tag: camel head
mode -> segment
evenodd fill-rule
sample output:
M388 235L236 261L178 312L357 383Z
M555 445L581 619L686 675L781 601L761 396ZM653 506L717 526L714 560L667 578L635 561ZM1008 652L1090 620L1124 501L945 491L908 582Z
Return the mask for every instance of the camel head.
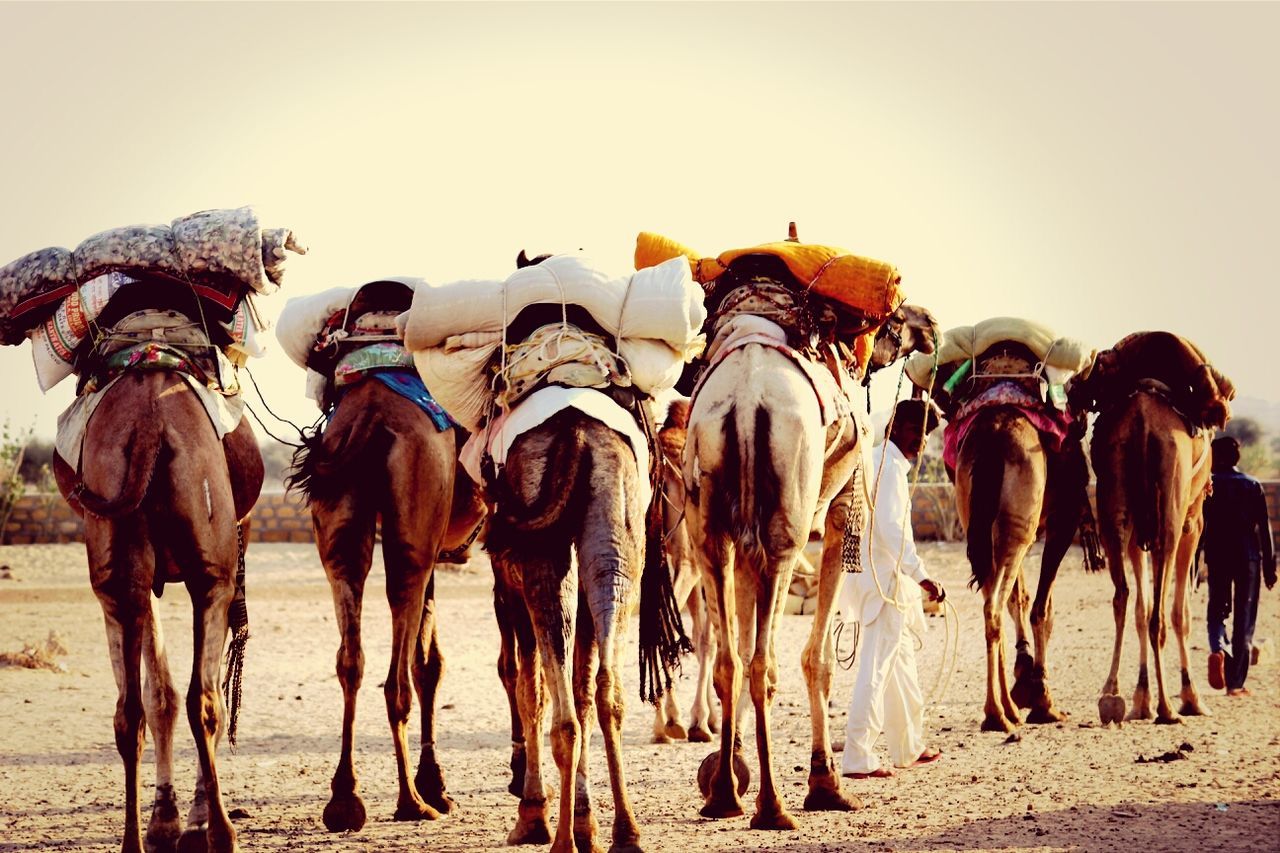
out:
M904 304L887 319L877 332L867 372L868 376L878 370L914 352L934 353L941 336L938 326L931 312L920 306Z
M522 249L517 256L516 263L517 269L521 269L530 266L539 264L552 256L550 253L538 255L531 259L527 256L526 251Z

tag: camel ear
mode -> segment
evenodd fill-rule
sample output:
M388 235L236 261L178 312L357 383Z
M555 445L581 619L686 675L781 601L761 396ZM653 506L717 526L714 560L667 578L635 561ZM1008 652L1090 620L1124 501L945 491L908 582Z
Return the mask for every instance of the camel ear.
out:
M525 250L521 249L517 257L516 262L517 269L521 269L530 265L531 263L526 254Z

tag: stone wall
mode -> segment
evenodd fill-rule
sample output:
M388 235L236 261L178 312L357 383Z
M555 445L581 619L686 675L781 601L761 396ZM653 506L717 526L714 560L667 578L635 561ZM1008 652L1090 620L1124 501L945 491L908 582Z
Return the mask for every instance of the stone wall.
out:
M57 494L26 494L18 503L0 535L0 544L29 544L83 541L83 523ZM310 512L298 496L281 492L268 492L261 496L252 514L251 541L280 542L313 542ZM916 489L912 515L913 529L918 540L959 538L960 534L952 487L948 484L922 484ZM1280 481L1264 482L1273 530L1280 550Z

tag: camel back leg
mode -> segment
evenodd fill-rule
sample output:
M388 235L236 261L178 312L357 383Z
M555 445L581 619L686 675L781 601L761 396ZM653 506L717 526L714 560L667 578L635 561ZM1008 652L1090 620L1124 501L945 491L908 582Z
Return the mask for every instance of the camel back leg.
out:
M434 570L426 585L421 625L414 654L412 670L414 688L419 700L421 723L421 746L417 770L414 777L414 787L425 802L442 814L451 812L456 805L447 792L442 770L437 760L435 737L435 708L438 691L445 672L445 661L439 639L439 625L436 613Z
M1156 724L1178 723L1180 719L1174 712L1170 703L1164 677L1162 655L1167 635L1166 608L1176 572L1175 566L1181 530L1180 526L1175 529L1158 530L1156 543L1151 552L1153 572L1152 600L1148 631L1153 657L1152 663L1155 670L1157 691ZM1181 518L1181 514L1170 513L1164 518Z
M1139 656L1139 669L1128 720L1152 720L1149 684L1149 672L1148 621L1150 609L1148 598L1148 577L1150 573L1148 554L1140 549L1135 541L1131 540L1128 547L1129 562L1133 566L1134 580L1134 628L1136 633Z
M313 527L319 555L330 585L339 636L339 646L336 659L336 673L343 692L343 713L340 758L331 782L331 798L323 810L323 824L332 832L360 830L366 821L366 810L359 793L358 777L354 765L354 731L358 694L363 675L364 661L360 630L364 589L372 559L376 518L374 509L354 495L348 495L332 502L312 502Z
M500 643L497 667L500 680L507 695L511 724L512 753L510 763L512 778L507 790L514 796L520 797L523 791L526 761L526 747L519 702L519 654L517 648L516 625L517 621L524 623L524 634L529 644L533 642L527 612L518 594L508 588L497 560L493 558L492 563L495 578L494 593L494 610L499 631Z
M831 623L839 590L844 578L841 556L855 478L851 478L848 486L831 504L826 515L822 552L819 569L819 585L817 607L808 640L802 654L802 664L809 695L812 743L807 795L803 805L806 811L846 811L860 808L862 804L858 798L843 792L831 749L828 714L835 650L831 635Z
M693 633L693 639L698 665L698 670L693 702L691 707L688 737L691 742L710 742L712 734L719 731L719 719L711 703L715 648L715 638L700 583L694 589L687 601Z
M1191 675L1188 640L1191 622L1189 608L1191 571L1196 546L1203 524L1195 523L1185 529L1180 539L1174 567L1175 572L1173 598L1171 604L1172 624L1178 644L1180 663L1181 686L1179 715L1198 716L1210 714L1209 710L1199 697Z
M146 541L141 515L112 522L87 516L86 538L89 543L89 559L91 582L103 610L108 649L117 686L118 696L113 725L117 749L123 762L125 782L125 815L122 851L141 853L142 845L139 805L139 770L145 741L142 658L150 611L150 586L155 570L154 554Z
M595 698L593 689L598 663L596 639L589 608L580 594L575 637L572 679L575 711L582 734L581 743L575 775L575 809L573 830L575 847L579 853L601 853L597 843L598 825L594 812L590 781L590 734L593 724L592 715L595 709Z
M1118 516L1105 494L1099 494L1099 514L1100 518L1099 537L1113 585L1113 616L1115 632L1111 664L1098 701L1099 716L1102 724L1122 724L1125 714L1125 703L1119 692L1118 678L1128 606L1129 590L1126 574L1125 550L1121 542L1120 533L1114 521Z
M181 823L172 782L172 746L179 706L168 663L163 634L155 599L149 597L146 623L143 638L143 655L146 671L146 678L143 697L147 722L154 742L156 770L155 797L144 842L147 849L164 850L172 849L181 834Z
M749 670L749 682L751 697L755 710L757 748L760 767L760 783L755 812L750 821L751 829L776 830L791 830L797 827L795 820L787 811L778 793L772 759L771 712L777 689L778 669L775 636L799 547L795 546L765 556L765 565L759 566L755 575L757 582L754 598L754 614L744 614L740 607L740 620L754 617L755 635Z

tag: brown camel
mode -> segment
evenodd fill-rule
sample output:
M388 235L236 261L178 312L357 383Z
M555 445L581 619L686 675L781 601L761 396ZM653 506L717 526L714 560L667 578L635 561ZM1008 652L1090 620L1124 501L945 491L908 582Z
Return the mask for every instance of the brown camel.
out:
M552 705L551 745L559 773L560 813L552 851L596 850L597 825L590 796L588 751L591 711L595 704L604 740L615 812L610 851L639 851L639 830L626 790L621 749L621 729L624 706L617 656L626 619L645 561L645 507L627 497L636 495L641 475L632 448L618 432L570 407L516 439L494 486L497 508L487 535L502 604L498 621L515 635L517 699L522 732L527 733L518 822L508 837L508 844L545 843L550 840L540 756L544 695L549 692Z
M830 749L828 702L834 657L830 628L842 572L842 545L865 435L848 409L825 425L813 375L776 346L749 342L728 352L704 377L694 399L684 460L687 522L695 554L701 566L705 595L716 633L717 653L714 681L723 714L720 749L704 761L704 817L741 816L740 777L744 769L739 732L744 664L748 669L761 777L752 829L791 829L796 825L780 799L771 765L770 712L779 679L773 638L795 562L807 542L815 515L828 507L817 610L802 662L809 692L813 740L806 810L850 810L861 804L842 792ZM938 330L929 312L916 306L902 306L879 330L869 365L875 370L917 349L931 353ZM768 260L753 265L774 282L785 282L791 274ZM817 372L827 369L813 358Z
M997 404L976 414L958 451L955 475L957 510L967 538L967 553L973 574L972 583L982 591L987 661L987 692L982 730L1010 732L1022 722L1018 707L1029 708L1027 723L1050 723L1066 717L1055 707L1047 683L1047 650L1053 624L1052 589L1060 563L1072 543L1087 505L1088 470L1080 444L1079 426L1056 451L1020 409ZM979 371L985 375L1030 374L1037 360L1024 347L1012 344L989 349ZM1030 604L1022 561L1043 527L1045 540L1034 604ZM1003 611L1007 608L1016 630L1015 685L1009 689L1004 642ZM1029 635L1035 639L1034 657L1027 652Z
M227 719L219 677L228 631L228 610L236 591L236 572L248 534L248 517L264 478L261 456L247 421L219 443L202 404L186 381L170 370L148 370L126 373L106 393L87 426L79 474L55 455L55 474L65 499L85 517L85 536L91 583L102 607L119 695L114 723L116 742L125 768L125 825L122 850L141 851L144 843L140 828L138 774L144 743L144 717L155 741L156 792L145 840L147 850L172 849L175 843L218 852L236 850L236 836L223 803L216 766L216 746ZM172 788L172 741L178 706L152 592L161 593L166 582L184 582L194 605L194 663L186 704L198 756L198 778L186 830L180 834L177 801Z
M658 435L662 469L663 530L664 544L673 575L673 586L677 606L688 609L693 630L691 637L698 663L690 720L687 728L682 722L674 690L667 691L662 701L656 705L653 738L654 743L669 743L687 738L690 742L710 742L712 734L719 731L719 717L711 702L713 662L715 641L703 596L701 574L684 521L685 492L682 469L690 406L690 400L681 398L671 402L666 420Z
M349 388L323 432L310 440L295 460L296 473L292 481L309 499L318 550L332 589L340 639L336 671L344 693L341 756L331 784L332 796L322 816L329 831L360 830L367 819L354 765L354 721L364 662L360 631L362 600L380 520L388 602L392 612L392 652L384 690L395 753L399 791L395 820L432 820L453 809L435 753L434 701L444 668L435 615L433 568L440 551L464 544L483 519L484 507L466 475L455 476L457 450L454 429L440 431L417 405L371 377ZM410 681L420 700L421 748L416 774L410 777L407 727L412 704Z
M1118 695L1118 674L1129 591L1125 576L1125 557L1133 567L1136 627L1140 651L1139 672L1129 719L1151 719L1146 634L1154 660L1157 690L1156 723L1180 723L1168 700L1161 657L1166 635L1165 606L1172 581L1173 595L1169 610L1181 657L1181 715L1207 715L1191 679L1187 646L1190 567L1203 524L1203 506L1211 476L1208 460L1211 431L1191 431L1183 415L1172 405L1167 387L1154 382L1140 385L1127 399L1098 417L1092 443L1092 457L1097 479L1099 533L1115 588L1113 602L1116 630L1112 664L1098 704L1102 723L1121 723L1125 714L1124 700ZM1142 552L1149 550L1152 598L1149 607L1143 597L1149 565Z

